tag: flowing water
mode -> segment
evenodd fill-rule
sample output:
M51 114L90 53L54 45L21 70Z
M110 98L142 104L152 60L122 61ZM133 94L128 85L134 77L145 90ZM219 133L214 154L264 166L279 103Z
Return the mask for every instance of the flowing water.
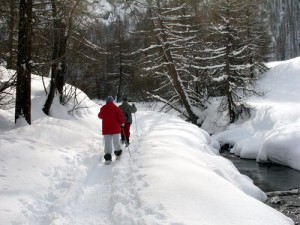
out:
M300 188L300 171L288 167L275 164L266 164L258 163L254 160L242 159L234 155L229 153L228 151L225 151L220 154L224 157L232 161L236 167L241 173L246 175L252 179L255 185L261 188L265 192L278 191L282 191L289 190L295 188Z

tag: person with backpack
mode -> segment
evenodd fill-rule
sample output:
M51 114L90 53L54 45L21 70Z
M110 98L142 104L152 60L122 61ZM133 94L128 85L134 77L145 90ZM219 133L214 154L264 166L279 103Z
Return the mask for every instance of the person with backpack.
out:
M98 118L103 120L102 121L102 134L104 135L104 139L105 145L104 150L105 156L104 154L105 163L108 164L112 161L112 144L114 147L114 153L117 159L121 156L122 152L120 144L120 140L121 126L125 124L125 119L123 114L121 110L114 104L114 100L112 96L108 96L106 99L106 103L105 105L101 107L100 111L98 114Z
M134 104L130 105L127 98L124 98L122 103L119 107L123 113L123 114L125 118L125 123L123 128L122 126L121 141L121 142L126 144L126 146L128 146L130 142L130 127L132 123L132 113L135 113L137 110L136 106Z

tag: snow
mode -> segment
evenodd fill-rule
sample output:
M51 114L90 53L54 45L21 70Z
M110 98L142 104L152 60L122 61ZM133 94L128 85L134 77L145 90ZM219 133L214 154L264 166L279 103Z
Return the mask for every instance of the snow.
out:
M213 138L215 142L228 143L233 146L231 152L243 158L255 159L260 162L272 162L288 166L295 169L300 170L300 109L300 94L298 90L300 89L300 57L286 61L269 63L270 70L264 74L264 76L258 83L258 89L265 92L264 98L253 97L246 102L254 108L250 119L234 124L223 130L210 127L212 122L216 124L224 125L224 117L219 118L208 118L204 125L206 129L214 133ZM210 108L211 111L216 108Z
M72 107L70 103L64 106L59 105L56 98L51 111L51 117L45 116L41 110L46 98L41 79L33 75L32 86L32 125L26 125L23 120L14 125L14 109L0 111L0 159L1 163L0 182L0 224L11 225L15 224L30 225L81 225L85 224L104 225L167 225L197 225L201 224L228 225L242 224L257 225L280 225L293 224L292 220L263 203L267 196L246 176L239 173L230 161L220 156L217 149L218 143L203 130L173 115L152 111L147 104L136 103L138 111L134 116L134 122L132 126L132 144L127 148L123 147L124 153L120 161L115 161L109 166L103 164L103 138L101 134L101 121L96 117L104 101L92 102L83 93L78 94L84 107L68 113Z

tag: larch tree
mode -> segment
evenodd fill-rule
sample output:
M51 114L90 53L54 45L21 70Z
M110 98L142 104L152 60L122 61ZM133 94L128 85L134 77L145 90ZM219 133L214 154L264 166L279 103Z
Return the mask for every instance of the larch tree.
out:
M284 0L279 1L269 0L264 0L264 7L268 14L267 18L271 28L269 32L272 34L272 42L273 46L271 53L271 60L284 60L299 56L300 52L300 47L299 43L300 37L300 29L299 31L300 23L300 6L299 1L291 0Z
M65 1L67 0L51 0L51 4L53 24L53 38L52 55L51 72L50 87L47 99L43 108L43 112L48 115L50 111L52 103L54 98L57 91L59 95L60 103L64 102L63 101L63 90L65 83L65 79L67 67L66 58L68 43L74 25L74 21L78 12L85 9L85 1L79 0Z
M119 24L114 28L116 28L112 35L111 41L107 45L107 50L108 54L105 55L107 62L104 66L108 67L107 68L106 73L102 74L107 82L106 84L101 84L107 86L106 95L116 96L116 101L120 102L124 96L128 97L129 84L132 78L133 74L132 66L134 62L133 61L133 57L129 54L132 43L128 37L125 24L126 22L126 18L122 18L118 17L114 24Z
M249 115L250 109L245 103L244 99L251 95L258 94L252 86L254 79L252 72L257 68L260 69L261 63L252 53L259 50L256 46L258 40L254 40L251 34L253 26L249 26L249 18L247 15L248 5L238 0L216 0L213 4L213 10L211 25L207 27L210 35L210 40L202 51L203 56L202 59L206 65L201 70L210 71L211 78L216 88L217 96L222 96L222 100L219 108L220 112L227 111L229 123L235 122L239 117Z
M239 21L242 22L240 26L240 34L243 45L247 47L246 55L243 56L243 64L248 63L249 69L250 77L254 79L260 74L268 70L265 64L269 50L271 39L269 33L269 27L266 19L266 14L263 9L263 0L245 0L244 3L244 9L243 18Z
M17 1L13 0L3 0L0 5L0 50L1 48L0 57L0 63L6 63L6 68L9 69L16 69L16 63L17 55L16 57L17 49L17 31L19 11L18 10L18 5Z
M31 56L32 34L32 0L20 0L19 7L19 22L18 45L17 70L16 96L15 109L15 123L20 118L24 118L28 124L31 124L31 69L32 65Z
M191 22L193 18L191 11L186 4L177 4L166 1L154 0L156 1L147 1L146 7L148 11L146 15L149 23L150 32L143 31L146 37L145 42L145 47L141 50L143 58L143 67L146 73L151 76L156 80L158 88L152 91L151 95L176 110L181 112L188 120L195 124L199 121L195 111L196 98L192 98L193 91L191 81L193 81L192 71L193 57L190 51L196 43L196 34L198 31Z

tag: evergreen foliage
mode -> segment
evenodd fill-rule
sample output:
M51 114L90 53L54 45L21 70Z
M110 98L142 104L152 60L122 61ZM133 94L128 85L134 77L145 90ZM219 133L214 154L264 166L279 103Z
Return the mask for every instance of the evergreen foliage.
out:
M203 119L202 113L212 97L219 97L223 100L218 111L227 111L231 123L248 114L250 109L244 104L244 100L251 95L260 95L253 85L262 72L266 71L265 62L271 59L285 59L299 55L299 17L300 6L293 0L275 2L268 0L213 0L209 1L203 0L152 0L140 1L132 0L120 1L114 0L108 1L112 8L105 7L98 1L74 0L39 0L33 2L31 48L31 69L33 73L51 77L51 86L44 88L48 98L43 111L48 114L55 95L59 94L61 104L65 104L70 94L64 83L69 83L81 89L91 97L103 99L108 95L112 95L119 101L126 96L135 101L149 101L155 99L166 103L165 110L174 109L181 112L183 117L200 126ZM14 0L3 0L0 6L0 63L8 68L17 70L17 37L23 31L18 30L19 8ZM0 98L0 105L4 105L4 98ZM10 82L10 86L16 83Z

